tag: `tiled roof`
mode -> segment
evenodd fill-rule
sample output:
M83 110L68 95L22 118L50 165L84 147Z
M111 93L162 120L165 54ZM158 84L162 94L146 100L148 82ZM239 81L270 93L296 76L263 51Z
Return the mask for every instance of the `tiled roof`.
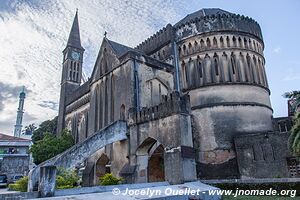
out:
M10 142L18 141L22 142L23 141L30 141L30 140L22 138L12 136L1 133L0 134L0 142L7 141L12 141Z

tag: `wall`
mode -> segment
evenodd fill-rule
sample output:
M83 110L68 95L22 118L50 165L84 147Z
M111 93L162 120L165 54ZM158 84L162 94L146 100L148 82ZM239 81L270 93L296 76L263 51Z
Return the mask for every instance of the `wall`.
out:
M237 151L237 160L239 167L239 171L241 178L282 178L290 176L289 175L286 157L287 158L289 156L288 145L287 143L289 134L288 133L271 132L267 133L250 134L242 136L238 136L234 138L236 153Z

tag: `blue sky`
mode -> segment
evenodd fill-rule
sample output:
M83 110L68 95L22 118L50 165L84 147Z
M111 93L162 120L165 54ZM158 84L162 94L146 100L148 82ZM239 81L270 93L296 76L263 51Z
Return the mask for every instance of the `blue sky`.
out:
M25 106L24 126L30 123L38 124L42 121L53 118L57 113L61 72L62 50L64 49L76 8L79 8L79 20L81 32L82 44L86 50L84 57L84 70L87 77L91 73L102 39L104 31L108 31L108 37L115 41L134 47L168 23L174 24L188 14L203 8L220 8L234 13L246 15L256 20L261 26L264 38L267 75L271 92L271 100L274 111L274 116L287 116L287 110L286 100L281 96L285 91L299 90L300 70L300 62L298 58L300 54L298 38L300 34L299 22L300 18L300 0L273 1L269 0L254 0L250 1L234 0L185 0L153 0L149 1L129 0L55 0L47 1L33 0L29 1L21 0L0 0L0 65L2 72L0 76L0 132L12 134L16 114L18 94L23 84L27 87L27 95Z

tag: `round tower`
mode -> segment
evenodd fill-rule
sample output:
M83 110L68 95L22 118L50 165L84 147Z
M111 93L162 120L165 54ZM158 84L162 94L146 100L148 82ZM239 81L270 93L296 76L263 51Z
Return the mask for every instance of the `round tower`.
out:
M180 80L181 90L185 93L189 93L191 102L193 123L194 145L197 151L197 156L198 172L199 177L214 178L226 178L238 176L238 171L234 146L234 136L242 134L266 132L272 130L272 110L270 102L268 84L264 66L265 62L263 54L264 45L261 30L259 24L251 18L235 14L219 9L202 9L185 17L175 25L180 64Z

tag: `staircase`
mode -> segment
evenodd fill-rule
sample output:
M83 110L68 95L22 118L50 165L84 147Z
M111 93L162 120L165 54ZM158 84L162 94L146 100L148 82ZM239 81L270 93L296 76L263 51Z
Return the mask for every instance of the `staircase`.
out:
M40 167L51 166L62 167L66 169L72 169L84 162L85 160L97 151L102 148L109 144L119 141L127 139L127 123L124 121L116 121L87 138L83 142L78 143L62 153L40 164L35 168L29 172L28 192L31 192L37 187L40 175Z

